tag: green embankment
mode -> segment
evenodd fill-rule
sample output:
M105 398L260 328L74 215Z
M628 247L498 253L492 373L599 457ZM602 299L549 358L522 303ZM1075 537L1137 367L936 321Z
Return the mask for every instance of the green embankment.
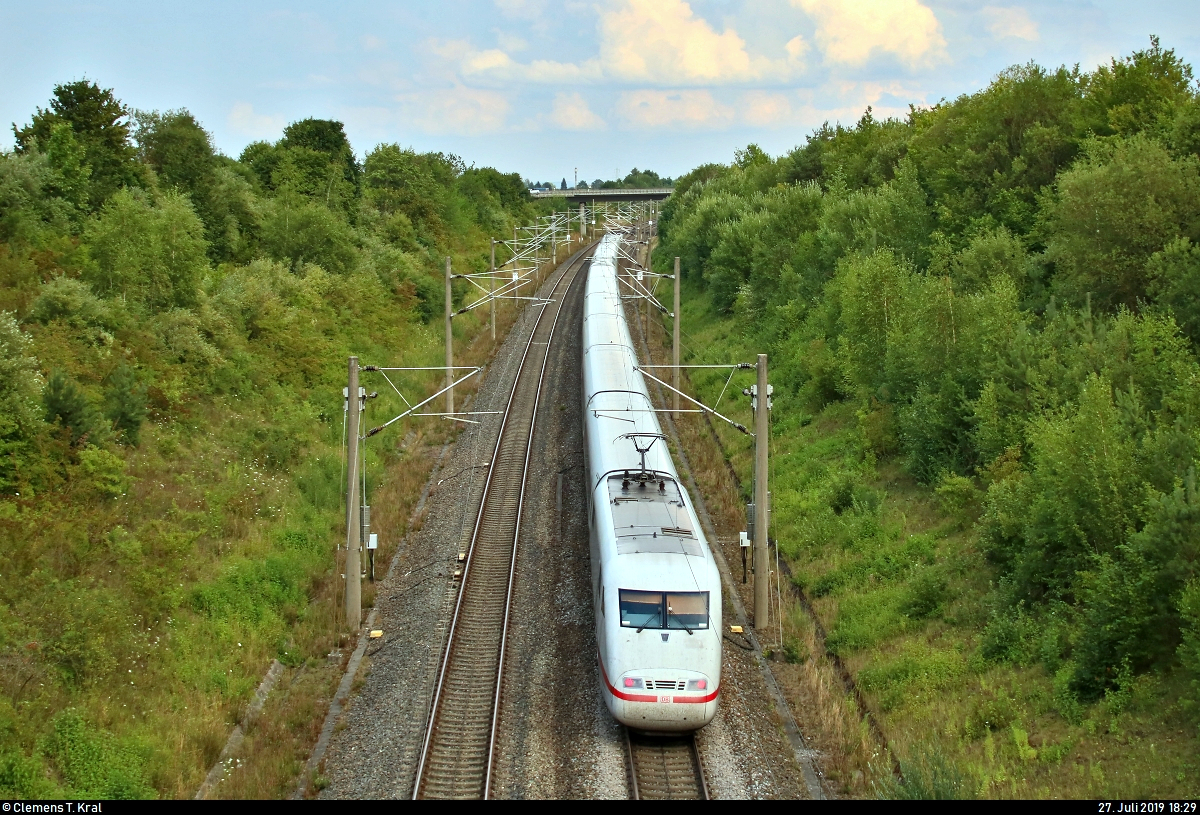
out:
M658 270L683 257L685 292L683 325L689 362L727 362L769 352L776 395L772 429L773 529L796 582L829 634L824 645L847 666L898 759L905 783L892 780L886 759L876 756L874 784L838 777L845 790L897 796L1195 797L1200 770L1200 506L1195 487L1200 447L1200 155L1200 107L1190 68L1155 43L1152 48L1086 74L1021 67L1005 72L983 91L897 121L862 120L853 128L824 128L790 154L773 160L751 145L730 166L708 165L681 179L662 215ZM751 485L749 446L736 431L716 424L743 484ZM725 384L724 374L693 372L694 389L711 403ZM730 415L749 424L749 401L738 395ZM794 659L813 658L794 642L784 651Z
M237 161L215 153L206 133L186 111L132 115L107 91L85 81L57 87L50 106L17 132L19 151L0 156L0 797L188 797L194 792L270 662L319 667L338 639L334 549L342 533L342 396L347 355L389 365L440 365L440 329L442 257L452 255L456 270L486 268L489 239L536 215L518 175L465 167L458 158L380 145L358 163L338 123L311 119L291 124L278 142L251 144ZM413 447L392 433L366 444L369 493L387 464L402 463ZM402 404L385 382L374 382L367 422L395 415ZM392 377L412 397L434 388L436 375ZM456 321L456 334L468 341L480 324L473 315ZM293 756L278 770L281 780L301 769Z

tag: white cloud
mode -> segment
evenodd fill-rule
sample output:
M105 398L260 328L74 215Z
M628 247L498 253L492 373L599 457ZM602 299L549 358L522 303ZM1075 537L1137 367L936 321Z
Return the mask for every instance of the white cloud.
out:
M432 38L426 41L426 46L432 52L438 56L448 60L463 59L474 52L468 40L443 40Z
M676 87L683 86L731 84L791 78L804 70L804 58L809 46L801 35L793 36L778 59L750 53L738 32L730 27L718 33L707 20L695 15L687 0L622 0L599 11L599 57L574 63L539 60L519 64L509 56L512 46L464 53L461 68L464 77L501 82L518 81L555 84L609 80Z
M944 60L946 43L939 22L931 9L917 0L792 0L793 4L804 10L816 23L816 43L824 53L827 62L861 67L876 52L892 54L909 67L917 67Z
M602 129L606 126L604 120L592 111L580 93L556 93L550 118L554 124L563 129L570 130L589 130Z
M381 48L386 44L384 40L379 37L372 35L364 35L361 39L364 49L369 50L376 50Z
M1034 42L1040 38L1038 24L1031 19L1027 10L1022 7L1002 7L988 6L983 8L981 12L986 22L989 32L998 38L1016 38Z
M235 103L227 118L228 125L236 134L260 139L279 138L286 123L284 117L256 113L250 103L240 102Z
M617 102L617 112L621 119L636 128L653 129L673 126L682 129L712 128L726 126L733 123L735 113L732 107L719 103L708 90L663 91L651 90L638 90L621 94Z
M803 58L809 49L809 45L801 35L797 35L786 43L785 48L788 55L788 61L797 66L803 67Z
M600 58L606 74L628 81L651 81L672 84L757 79L763 70L762 60L752 60L745 47L745 42L733 28L717 33L707 21L694 15L689 4L681 0L628 0L619 7L602 13L600 24L601 37Z
M518 63L498 48L468 53L459 65L463 76L474 80L497 83L525 82L547 84L565 84L598 81L604 77L597 60L588 60L581 63L564 63L546 60L535 60L529 63Z
M427 90L398 96L405 119L427 133L435 134L476 135L498 131L504 128L511 105L507 97L496 91L472 88L456 84L449 88Z
M529 47L527 41L521 37L503 32L497 32L497 43L500 48L507 52L518 52L526 50Z
M506 74L514 70L517 65L502 49L489 49L468 53L462 63L463 73L468 75L479 74Z
M795 114L791 101L786 94L753 91L744 95L740 105L739 120L748 125L758 127L770 127L789 123L794 120Z

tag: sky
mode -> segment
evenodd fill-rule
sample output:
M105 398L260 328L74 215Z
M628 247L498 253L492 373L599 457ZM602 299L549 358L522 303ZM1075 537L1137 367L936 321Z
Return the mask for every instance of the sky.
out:
M126 105L141 110L189 109L212 134L217 148L235 158L250 141L278 139L286 123L309 117L340 119L360 157L381 142L460 155L468 165L491 166L538 181L621 177L635 167L675 177L704 162L730 162L735 149L754 142L774 156L798 146L825 121L852 124L869 104L879 118L979 90L1009 65L1033 61L1048 67L1079 64L1084 70L1147 46L1153 33L1189 63L1200 61L1200 11L1193 0L1062 0L974 2L963 0L478 0L387 2L194 2L187 5L113 0L104 3L1 0L0 22L0 122L23 124L49 100L53 85L85 77L113 90ZM12 149L12 132L5 127L0 148Z

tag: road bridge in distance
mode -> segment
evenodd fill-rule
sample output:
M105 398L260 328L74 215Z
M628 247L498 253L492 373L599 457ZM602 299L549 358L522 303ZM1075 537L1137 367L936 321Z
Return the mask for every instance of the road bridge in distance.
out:
M673 192L673 188L634 188L632 189L596 189L548 190L531 192L531 198L536 199L549 199L556 198L565 199L572 203L586 203L595 202L663 200Z

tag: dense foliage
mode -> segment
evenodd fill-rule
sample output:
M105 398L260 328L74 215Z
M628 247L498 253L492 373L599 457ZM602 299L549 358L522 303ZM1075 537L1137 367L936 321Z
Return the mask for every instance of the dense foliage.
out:
M792 153L773 159L751 144L728 166L706 164L679 180L661 215L660 267L679 255L685 272L757 345L770 351L784 427L835 402L852 402L874 457L898 457L913 476L959 506L979 503L978 540L1000 576L993 614L982 639L986 659L1044 663L1080 700L1094 699L1143 671L1182 668L1196 678L1200 576L1200 356L1200 96L1190 67L1154 39L1150 48L1089 72L1024 65L1005 70L983 91L881 122L868 110L853 127L824 126Z
M360 163L339 122L311 119L289 124L279 141L251 143L236 161L215 151L209 135L188 111L131 112L108 90L86 80L57 86L49 106L15 129L17 149L0 160L0 797L50 794L101 797L190 794L242 701L273 656L295 664L298 632L312 615L308 600L333 564L330 530L338 522L341 397L347 353L434 364L441 334L424 323L442 307L441 258L452 255L456 269L486 267L490 235L503 235L533 214L519 175L466 166L456 157L379 144Z

